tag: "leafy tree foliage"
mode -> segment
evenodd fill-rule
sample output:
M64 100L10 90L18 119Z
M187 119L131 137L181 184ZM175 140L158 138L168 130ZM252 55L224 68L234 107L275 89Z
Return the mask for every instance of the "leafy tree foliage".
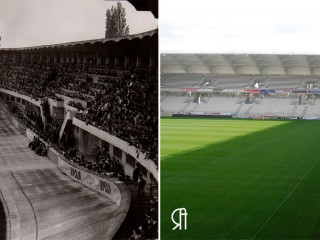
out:
M117 1L117 5L116 7L112 6L111 9L107 9L106 16L106 28L105 37L108 38L122 36L129 35L129 27L126 22L126 15L125 8L123 8L121 3Z

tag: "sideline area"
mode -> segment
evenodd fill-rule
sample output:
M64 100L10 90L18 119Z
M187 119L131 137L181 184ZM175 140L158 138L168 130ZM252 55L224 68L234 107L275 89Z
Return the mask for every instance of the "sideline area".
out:
M52 161L45 157L38 156L28 148L28 139L19 132L9 121L2 110L0 110L0 192L1 190L3 208L7 210L6 215L7 239L111 239L123 221L123 214L119 214L119 207L111 200L100 193L94 191L75 181L62 173Z

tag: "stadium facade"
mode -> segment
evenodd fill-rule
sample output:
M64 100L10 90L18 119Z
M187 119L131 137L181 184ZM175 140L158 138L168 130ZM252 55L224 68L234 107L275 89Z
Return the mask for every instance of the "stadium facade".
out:
M316 119L320 118L319 104L320 84L320 55L270 54L195 54L163 53L161 57L161 116L176 115L186 115L216 117L257 118L291 118Z

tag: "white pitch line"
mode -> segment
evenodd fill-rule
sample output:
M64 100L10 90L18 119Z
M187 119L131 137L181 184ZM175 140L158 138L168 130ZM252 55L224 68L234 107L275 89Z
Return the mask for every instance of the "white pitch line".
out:
M252 238L253 239L255 239L274 216L280 209L293 193L303 181L306 177L317 164L319 162L319 158L310 168L302 178L289 193L286 197L280 204L278 207L270 216L260 228Z

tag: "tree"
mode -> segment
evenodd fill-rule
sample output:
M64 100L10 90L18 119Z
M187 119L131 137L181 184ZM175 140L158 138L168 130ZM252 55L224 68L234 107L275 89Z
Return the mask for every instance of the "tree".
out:
M117 2L117 6L116 7L112 6L111 9L107 9L106 14L106 28L105 37L108 38L122 36L129 35L129 27L126 22L126 15L125 8L123 8L120 2Z

